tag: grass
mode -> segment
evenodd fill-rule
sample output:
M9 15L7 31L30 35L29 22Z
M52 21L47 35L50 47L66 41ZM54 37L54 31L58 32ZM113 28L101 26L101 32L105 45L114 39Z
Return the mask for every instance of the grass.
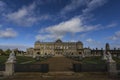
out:
M117 61L115 62L118 63L120 64L120 59L115 57L113 57L113 60Z
M16 57L17 59L17 63L20 64L26 62L26 64L31 64L38 62L40 62L45 60L47 60L43 58L39 58L41 59L37 61L31 57L22 56L18 56ZM87 64L104 64L105 63L104 59L103 61L101 57L87 57L83 59L82 58L81 62ZM8 57L9 56L0 56L0 65L5 63L7 61ZM119 59L115 57L112 58L118 63L120 63L120 59ZM27 62L28 62L29 63L27 63Z
M46 60L45 58L40 58L40 60L36 60L31 57L22 56L18 56L16 57L17 61L17 64L23 64L21 63L29 64L33 64L37 62L40 62ZM7 62L8 57L9 56L0 56L0 65L5 64L6 60Z
M102 60L102 57L97 57L99 56L95 57L87 57L81 60L82 63L89 64L105 64L105 60ZM112 57L114 58L112 59L116 61L116 63L120 64L120 59L116 57Z
M31 64L37 61L31 57L21 56L17 56L16 59L17 59L17 63L20 64L26 62L26 64ZM30 63L27 63L28 62Z
M19 56L17 56L17 63L19 64L23 63L28 64L33 64L37 62L40 62L46 60L45 58L41 58L40 56L40 60L36 60L31 57Z
M81 62L87 64L104 64L105 63L104 59L103 61L101 57L87 57L83 59L82 58Z
M24 62L26 62L30 61L30 63L33 63L37 61L31 57L19 56L17 56L16 59L17 59L17 63L20 64ZM5 64L6 60L7 62L8 57L9 56L0 56L0 65Z
M8 58L8 56L0 56L0 65L4 64L7 60Z

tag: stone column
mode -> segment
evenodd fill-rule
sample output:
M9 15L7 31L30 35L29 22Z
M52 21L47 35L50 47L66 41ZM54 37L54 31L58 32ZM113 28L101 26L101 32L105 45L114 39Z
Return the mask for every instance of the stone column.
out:
M5 71L4 75L7 76L12 76L14 73L14 66L15 62L6 62L5 67Z
M33 58L36 58L36 53L34 53L33 56Z
M108 73L110 77L116 77L117 75L117 71L116 62L113 60L109 61L111 60L107 61L107 63Z

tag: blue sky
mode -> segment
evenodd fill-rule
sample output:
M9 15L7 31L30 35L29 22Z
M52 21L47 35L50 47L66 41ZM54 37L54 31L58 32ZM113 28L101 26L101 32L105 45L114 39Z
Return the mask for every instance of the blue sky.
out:
M112 48L117 47L115 48L120 48L120 12L120 0L0 0L0 48L4 49L9 48L18 48L24 50L29 47L33 47L35 41L39 40L44 42L49 41L54 41L59 38L63 40L64 41L81 41L84 43L84 47L96 48L96 47L100 48L104 48L105 43L110 43L111 47Z

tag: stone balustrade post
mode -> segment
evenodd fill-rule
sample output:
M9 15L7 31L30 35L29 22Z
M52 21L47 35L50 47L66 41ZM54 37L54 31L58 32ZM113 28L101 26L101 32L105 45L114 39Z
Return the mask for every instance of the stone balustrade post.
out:
M108 73L110 77L116 77L117 75L117 70L116 63L113 59L112 61L107 61L107 65Z
M7 76L12 76L14 73L14 69L15 71L14 66L15 62L16 64L16 59L14 51L13 50L10 54L8 59L5 64L5 71L4 75Z
M6 62L5 65L5 71L4 75L7 76L12 76L14 73L14 67L15 61L11 62Z

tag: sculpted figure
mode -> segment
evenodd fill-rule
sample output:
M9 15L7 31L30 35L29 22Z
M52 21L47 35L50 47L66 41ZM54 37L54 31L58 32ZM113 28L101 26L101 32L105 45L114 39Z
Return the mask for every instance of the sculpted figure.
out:
M107 60L106 50L105 52L104 50L103 54L103 58L101 59L106 60Z
M15 54L13 50L10 54L8 59L7 62L12 62L16 60Z

